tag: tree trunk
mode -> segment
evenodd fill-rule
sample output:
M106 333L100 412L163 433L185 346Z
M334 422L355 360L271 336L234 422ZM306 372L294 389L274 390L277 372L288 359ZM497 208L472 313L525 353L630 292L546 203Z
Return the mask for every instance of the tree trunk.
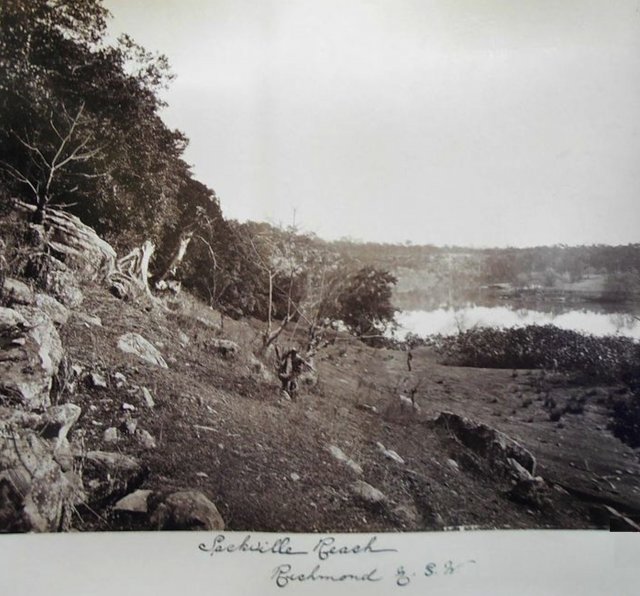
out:
M163 281L168 277L174 277L178 268L182 262L186 254L187 249L194 235L194 231L192 230L182 231L173 256L161 274L157 276L156 283Z

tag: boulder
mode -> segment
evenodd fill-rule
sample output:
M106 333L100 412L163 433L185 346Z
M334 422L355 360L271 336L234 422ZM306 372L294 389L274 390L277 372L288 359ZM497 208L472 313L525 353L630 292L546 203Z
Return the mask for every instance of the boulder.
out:
M140 335L136 333L126 333L118 338L118 347L122 352L133 354L150 364L164 368L168 368L164 359L158 350L150 342Z
M93 229L82 222L78 217L57 209L48 209L45 214L45 222L48 232L46 241L49 248L84 280L104 279L114 269L117 255L112 246L97 235Z
M379 505L387 501L386 496L379 490L364 481L358 480L351 485L351 491L355 497L369 504L375 505Z
M35 297L34 293L28 285L21 281L11 278L6 278L0 289L0 298L2 299L2 303L11 306L15 304L24 305L30 305L34 303Z
M83 455L75 456L82 473L84 484L88 494L88 501L90 505L102 504L118 499L139 487L147 476L148 470L134 458L117 453L101 451L91 451Z
M39 310L33 310L27 317L13 309L0 307L0 396L23 403L33 409L50 405L50 393L53 376L57 371L63 356L61 340L50 318Z
M173 493L165 497L160 495L153 504L149 501L151 514L150 519L150 524L153 529L160 530L199 530L220 531L224 530L224 521L215 505L202 492L185 490Z
M81 479L71 470L65 471L55 458L53 445L30 429L12 427L3 422L0 426L0 532L52 532L68 528L72 508L84 500Z
M213 352L218 354L227 359L234 359L240 352L240 347L237 343L230 340L224 339L212 338L207 341L207 347L211 349Z
M435 420L435 424L446 429L456 437L461 443L487 460L490 465L505 470L510 470L508 459L513 459L531 474L535 474L536 460L532 453L520 444L503 433L489 426L450 412L442 412Z

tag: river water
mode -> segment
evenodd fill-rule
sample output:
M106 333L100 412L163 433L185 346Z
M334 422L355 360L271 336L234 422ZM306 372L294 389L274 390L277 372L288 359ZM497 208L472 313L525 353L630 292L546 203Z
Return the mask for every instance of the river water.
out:
M640 319L629 312L604 312L588 308L578 308L556 309L552 312L547 312L508 305L490 306L481 306L472 304L462 307L442 307L429 310L407 310L399 312L396 318L399 324L397 335L402 338L409 332L422 336L439 334L450 335L475 327L511 328L532 325L544 325L551 324L561 328L600 336L613 335L629 337L640 341Z

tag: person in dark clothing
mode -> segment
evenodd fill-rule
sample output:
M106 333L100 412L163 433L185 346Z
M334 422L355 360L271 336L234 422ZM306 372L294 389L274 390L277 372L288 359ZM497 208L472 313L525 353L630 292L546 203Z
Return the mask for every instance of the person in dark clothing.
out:
M411 349L407 350L407 363L408 371L410 372L412 371L412 367L411 363L413 359L413 355Z
M278 375L282 385L281 389L293 398L298 387L297 380L305 367L313 368L305 359L301 357L296 349L292 347L281 359Z

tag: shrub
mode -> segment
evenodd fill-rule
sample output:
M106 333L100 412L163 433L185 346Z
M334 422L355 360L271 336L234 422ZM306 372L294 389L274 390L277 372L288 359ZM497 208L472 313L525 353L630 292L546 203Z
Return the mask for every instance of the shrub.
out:
M440 350L449 360L459 365L492 368L510 368L541 369L580 373L604 380L630 381L640 376L640 344L628 338L614 337L596 337L548 325L507 329L475 328L442 340Z
M610 427L615 436L633 448L640 447L640 394L634 393L618 400L613 403L612 408L612 412L613 418Z

